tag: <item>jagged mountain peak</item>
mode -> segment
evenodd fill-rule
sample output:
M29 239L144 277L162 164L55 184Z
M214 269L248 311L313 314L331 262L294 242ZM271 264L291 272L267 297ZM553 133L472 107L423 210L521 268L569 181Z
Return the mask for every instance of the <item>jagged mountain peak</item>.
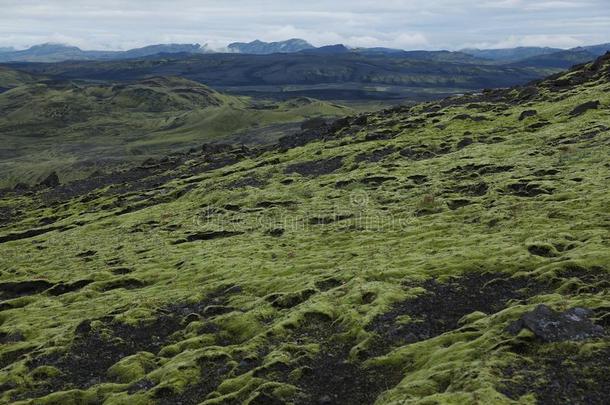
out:
M308 49L314 48L313 45L302 39L294 38L289 40L274 42L265 42L257 40L247 43L237 42L229 44L228 49L233 52L248 54L262 54L285 53L293 53Z

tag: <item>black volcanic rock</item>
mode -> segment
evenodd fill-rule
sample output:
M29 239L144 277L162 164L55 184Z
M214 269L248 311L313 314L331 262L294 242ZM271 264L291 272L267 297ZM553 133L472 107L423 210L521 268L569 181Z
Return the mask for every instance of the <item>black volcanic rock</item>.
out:
M59 186L60 184L59 178L56 172L53 172L47 176L40 184L42 186L52 188Z
M600 101L591 101L582 104L573 109L569 114L573 117L579 116L585 113L590 110L597 109L598 109L600 105Z
M326 126L327 124L325 119L320 117L315 117L317 118L312 118L301 123L301 130L305 131L306 130L313 130L320 129Z
M537 115L537 111L535 110L526 110L522 112L519 117L519 121L522 121L529 117L532 117Z
M585 340L600 337L604 335L604 329L600 326L594 324L589 320L590 310L583 308L573 308L561 313L555 311L545 305L539 305L533 311L526 313L518 320L509 325L507 329L508 332L515 335L521 330L525 328L531 330L535 336L545 342L557 342L570 340L575 341Z

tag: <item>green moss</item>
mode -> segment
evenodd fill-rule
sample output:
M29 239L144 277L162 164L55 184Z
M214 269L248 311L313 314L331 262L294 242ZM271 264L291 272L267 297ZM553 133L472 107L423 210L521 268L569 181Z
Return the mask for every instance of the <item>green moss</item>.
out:
M130 383L142 378L149 372L157 368L155 356L151 353L141 352L140 353L122 359L108 370L108 375L115 381L122 383Z
M61 371L54 367L48 366L42 366L32 370L30 376L35 380L42 380L59 376L61 373Z
M31 393L30 403L121 403L152 404L162 392L175 399L200 389L203 403L253 402L271 396L289 402L299 395L311 395L311 386L303 386L308 369L324 363L331 370L399 370L389 374L373 374L372 380L399 381L380 388L377 404L428 403L511 403L500 391L506 366L517 363L516 347L527 348L540 343L526 329L513 337L505 327L541 302L559 311L578 306L594 309L593 319L607 325L609 271L607 178L608 131L582 137L599 125L610 126L607 108L570 119L566 113L587 100L598 99L607 107L610 99L602 84L574 87L572 94L556 94L546 89L528 105L550 124L533 131L517 118L526 105L482 102L476 107L455 104L438 110L440 123L432 123L428 104L415 107L409 114L393 111L369 115L368 125L347 127L340 138L314 142L282 153L273 150L222 168L201 173L195 170L206 162L197 157L170 171L161 186L111 197L116 187L103 188L90 200L75 199L43 207L39 195L7 196L0 206L19 207L22 215L7 225L1 236L38 228L44 218L60 217L53 225L67 228L0 244L0 282L39 280L64 285L90 279L85 287L57 295L42 291L4 300L0 321L1 333L22 332L24 341L7 341L0 349L3 365L0 382L10 388L0 396L0 403L13 403L12 395ZM509 299L494 311L464 310L450 329L379 347L380 332L429 321L401 312L383 322L383 316L407 303L435 292L425 281L443 284L470 274L492 273L515 283L524 279L534 284L531 295ZM39 359L53 351L65 356L81 342L107 344L123 351L116 362L97 376L101 383L77 391L55 371L63 367L56 361ZM286 174L287 165L343 156L343 166L321 177ZM118 332L121 324L140 330L161 318L158 328L139 340L151 339L143 348ZM356 156L394 147L379 162L356 162ZM366 134L389 129L397 136L383 141L363 141ZM608 348L607 338L595 342L575 343L584 352ZM264 180L264 186L232 188L228 185L245 178ZM180 243L193 234L225 231L214 238ZM59 379L52 395L36 394L36 388ZM455 147L467 131L473 143L459 150ZM482 121L452 119L460 114L488 117ZM143 390L126 392L133 383L143 383ZM283 229L283 234L268 234L268 229ZM521 397L521 402L533 402L532 395ZM212 380L210 389L196 384ZM381 177L379 184L362 180ZM534 354L520 356L534 363ZM89 332L82 324L91 320Z

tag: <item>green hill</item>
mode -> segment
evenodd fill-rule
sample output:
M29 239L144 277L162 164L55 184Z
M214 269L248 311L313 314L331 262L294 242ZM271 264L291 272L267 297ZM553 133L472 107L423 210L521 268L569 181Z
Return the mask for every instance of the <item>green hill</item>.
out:
M30 74L0 66L0 93L9 89L26 84L32 83L37 81L38 79L34 76Z
M243 97L227 96L198 83L178 78L154 77L127 84L88 84L60 81L44 81L18 87L0 94L0 131L2 138L0 149L0 185L11 186L19 182L34 183L41 180L52 171L58 171L64 180L72 180L85 177L97 170L110 170L124 164L142 161L149 157L159 157L175 151L226 138L234 139L242 133L266 127L292 123L286 130L291 130L306 118L319 116L330 117L348 114L352 109L313 100L305 105L294 105L290 103L266 103ZM248 142L263 143L275 140L278 135L264 135L247 137Z
M62 185L53 178L35 190L4 192L0 201L0 299L0 380L2 404L368 404L561 403L602 404L607 402L610 346L610 251L609 247L610 55L593 63L527 86L490 91L341 119L330 125L317 122L296 135L281 138L275 147L254 148L226 145L210 145L131 168ZM201 99L169 95L177 104Z

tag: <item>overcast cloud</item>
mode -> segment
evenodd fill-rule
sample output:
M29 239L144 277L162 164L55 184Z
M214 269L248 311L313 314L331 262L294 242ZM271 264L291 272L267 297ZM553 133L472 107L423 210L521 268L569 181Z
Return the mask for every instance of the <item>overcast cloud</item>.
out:
M37 0L0 0L0 46L15 46L20 48L44 42L68 43L86 49L127 49L155 43L206 43L215 48L221 48L234 41L249 41L255 39L274 41L297 37L305 39L316 45L342 43L352 46L382 46L409 49L458 49L469 47L549 46L567 48L582 45L610 42L610 0L331 0L175 0Z

